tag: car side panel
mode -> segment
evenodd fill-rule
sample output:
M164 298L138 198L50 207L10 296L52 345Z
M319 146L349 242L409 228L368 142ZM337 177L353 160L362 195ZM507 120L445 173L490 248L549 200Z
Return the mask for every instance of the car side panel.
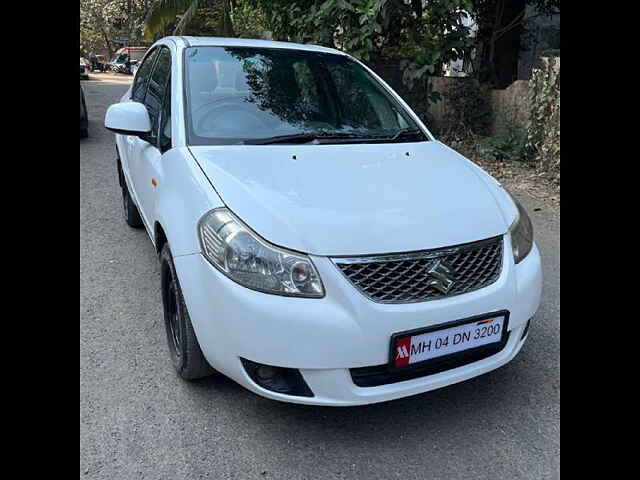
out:
M119 134L115 134L115 138L117 154L120 159L121 166L125 180L135 204L138 204L137 198L135 190L132 186L133 184L130 171L130 150L133 139L128 136ZM131 86L120 99L121 103L130 101L131 91Z
M185 255L200 252L200 246L197 234L197 225L202 215L210 210L224 205L186 146L167 151L153 163L152 176L156 183L145 213L149 234L155 246L156 225L160 225L164 231L174 256ZM126 160L122 158L122 168L127 184L131 190L131 174ZM116 135L120 153L126 150L126 136ZM134 192L131 192L136 203L138 202Z
M223 206L222 202L186 146L172 149L163 154L155 164L154 178L157 184L154 188L153 206L148 213L150 224L155 227L156 222L161 225L165 233L174 257L196 253L201 250L197 232L197 226L200 219L205 213L212 209Z
M120 159L121 166L125 179L127 185L134 201L137 205L137 198L133 185L130 166L130 160L131 138L128 136L117 134L115 136L116 142L117 154Z

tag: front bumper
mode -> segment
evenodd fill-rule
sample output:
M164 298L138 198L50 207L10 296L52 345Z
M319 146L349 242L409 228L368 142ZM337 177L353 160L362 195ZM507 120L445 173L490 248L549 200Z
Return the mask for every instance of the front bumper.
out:
M395 399L432 390L471 378L499 367L514 358L527 338L521 338L527 322L539 307L542 281L540 255L536 245L520 264L514 265L511 252L510 237L505 236L503 268L497 282L480 290L449 298L409 304L380 304L367 299L348 282L329 258L312 257L326 288L325 298L315 299L285 297L257 292L236 284L210 265L202 255L196 254L175 257L174 262L193 325L204 355L213 367L255 393L273 399L296 403L339 406L367 404ZM358 387L353 382L349 369L385 364L388 360L390 338L393 333L440 324L499 310L508 310L510 314L509 326L510 336L505 348L493 356L463 366L428 376L375 387ZM251 380L242 366L240 357L263 364L299 369L305 381L314 393L314 397L298 397L279 394L260 387Z

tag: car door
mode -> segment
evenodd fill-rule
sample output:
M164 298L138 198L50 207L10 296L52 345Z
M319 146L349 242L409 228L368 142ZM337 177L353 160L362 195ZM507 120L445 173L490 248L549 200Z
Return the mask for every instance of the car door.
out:
M171 51L166 47L161 47L148 83L147 91L143 102L149 114L151 126L151 133L144 137L136 137L134 143L131 168L138 197L138 205L142 218L150 232L154 231L152 227L155 219L155 190L158 185L159 175L161 167L160 162L162 153L161 148L166 150L166 129L161 129L161 119L163 107L166 101L170 102ZM168 89L169 100L164 99Z
M135 77L131 88L130 101L144 103L145 96L152 71L158 52L158 48L154 48L145 58ZM135 136L124 136L124 141L119 146L123 171L128 181L129 189L135 204L139 205L136 183L131 173L135 170L134 165L139 162L133 157L134 151L134 147L138 138Z

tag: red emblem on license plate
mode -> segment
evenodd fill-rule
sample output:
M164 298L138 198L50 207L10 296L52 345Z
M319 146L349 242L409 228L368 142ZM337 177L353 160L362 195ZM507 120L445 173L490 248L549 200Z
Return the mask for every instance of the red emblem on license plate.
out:
M410 360L411 341L411 337L405 337L396 339L396 345L395 366L400 367L408 365Z

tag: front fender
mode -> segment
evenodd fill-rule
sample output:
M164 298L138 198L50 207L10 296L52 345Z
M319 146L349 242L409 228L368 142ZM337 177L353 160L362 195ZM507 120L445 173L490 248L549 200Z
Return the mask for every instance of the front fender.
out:
M200 219L206 212L224 205L207 178L186 147L178 147L167 151L161 158L161 171L158 179L154 227L154 242L157 246L158 224L162 227L174 257L183 255L187 255L200 252L201 248L197 232L197 226Z

